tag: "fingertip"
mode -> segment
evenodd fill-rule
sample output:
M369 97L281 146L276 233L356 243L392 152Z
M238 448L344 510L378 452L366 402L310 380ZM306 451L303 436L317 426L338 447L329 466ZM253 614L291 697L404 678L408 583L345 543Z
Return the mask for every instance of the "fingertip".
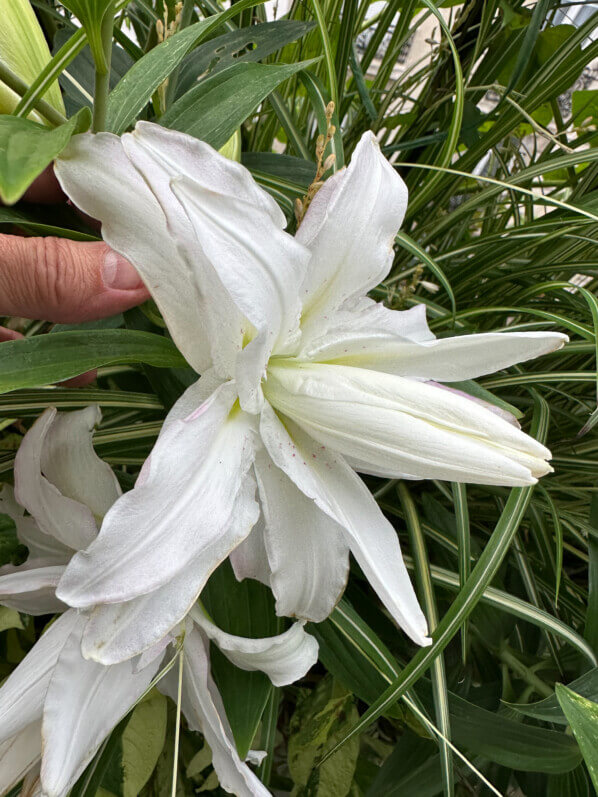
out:
M143 285L142 287L135 289L116 289L106 288L95 296L91 298L87 306L79 311L79 321L84 321L95 320L112 316L130 309L139 305L146 301L151 296Z
M144 287L143 283L138 273L132 264L125 258L113 250L109 249L105 252L102 268L102 279L106 288L117 290L136 290Z
M14 330L9 329L5 327L0 327L0 343L15 340L20 339L24 336L22 334Z
M97 378L97 370L94 369L83 374L61 382L59 384L64 387L75 388L79 388L87 386Z

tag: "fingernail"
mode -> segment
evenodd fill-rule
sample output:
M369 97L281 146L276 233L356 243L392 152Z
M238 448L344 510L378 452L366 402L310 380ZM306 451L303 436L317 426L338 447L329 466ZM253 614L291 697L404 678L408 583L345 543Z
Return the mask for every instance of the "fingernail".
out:
M140 288L143 284L136 269L123 257L113 251L109 251L105 256L102 271L102 278L105 286L112 289L129 290Z

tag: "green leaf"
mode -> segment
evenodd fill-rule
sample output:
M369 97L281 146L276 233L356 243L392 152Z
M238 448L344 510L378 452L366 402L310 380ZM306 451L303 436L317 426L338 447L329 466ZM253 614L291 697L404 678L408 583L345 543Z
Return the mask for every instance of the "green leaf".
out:
M168 127L187 133L207 142L217 150L224 145L235 130L276 87L283 81L314 63L314 60L292 64L280 65L266 65L251 63L238 63L205 79L174 103L161 119L161 123Z
M397 492L403 510L413 556L418 595L431 632L438 625L438 615L436 597L432 584L427 548L418 513L404 480L397 485ZM434 714L437 726L443 735L440 741L440 757L443 776L443 790L446 797L452 797L454 793L453 783L454 779L454 768L452 751L445 740L451 741L451 723L449 715L448 694L444 656L441 654L432 664L432 673L434 700Z
M548 776L547 783L546 797L593 797L594 791L589 782L587 772L583 764L568 773Z
M253 638L272 637L282 630L275 614L272 593L259 582L249 579L239 582L235 580L230 563L226 562L213 573L201 596L202 601L213 622L228 633ZM245 758L258 728L266 704L273 688L271 682L264 673L243 671L233 665L220 651L216 645L211 645L211 658L213 675L220 692L241 758Z
M551 26L546 27L538 36L534 55L538 66L540 66L548 62L565 42L574 35L576 31L576 27L572 25L564 24L563 25Z
M454 103L447 137L437 158L437 164L447 167L453 160L453 156L457 150L463 119L463 110L465 94L465 85L459 53L449 26L439 10L431 0L422 0L423 4L434 14L447 40L451 52L455 76ZM438 172L428 177L407 210L408 215L412 215L416 209L423 207L427 200L434 195L435 188L442 179L442 173Z
M295 786L292 794L313 797L346 797L350 791L359 750L359 739L354 739L326 761L322 766L316 766L322 754L332 748L337 740L341 738L349 725L357 719L358 715L352 694L335 683L331 677L321 680L317 687L300 701L290 721L288 747L288 764Z
M124 325L124 315L120 313L115 315L100 319L72 324L55 324L48 334L56 334L64 332L68 332L88 330L109 329L118 329Z
M113 771L120 768L120 758L122 734L128 721L128 716L121 720L101 746L71 791L69 797L95 797L105 777L109 779Z
M294 210L293 201L297 198L302 198L306 193L309 186L315 177L316 167L314 162L291 156L272 153L265 153L251 152L242 154L242 162L251 172L255 180L272 195L286 212L289 218L294 218ZM270 99L275 95L271 94Z
M123 133L136 119L155 91L178 66L189 51L218 27L244 9L260 4L264 0L240 0L225 11L215 14L180 31L159 44L137 61L108 96L106 120L106 129L117 134Z
M314 162L291 156L264 152L243 152L242 157L242 163L253 173L279 180L279 185L286 185L293 196L304 195L315 176L316 166Z
M15 110L15 114L22 117L27 115L36 105L52 83L61 75L66 68L87 43L85 31L80 27L52 57L44 69L40 71L23 96Z
M143 371L153 390L161 401L164 407L168 410L173 406L183 393L198 377L190 367L185 369L177 368L155 368L145 364L143 367ZM130 309L124 314L125 326L130 329L156 334L157 327L150 321L144 305Z
M349 731L339 745L346 743L354 735L362 732L376 718L385 712L388 707L393 704L419 679L456 634L466 618L470 615L497 571L520 524L531 497L531 488L513 488L510 493L508 500L493 533L469 578L434 631L432 646L420 649L392 683L372 704L358 722Z
M0 27L0 56L4 64L28 84L32 82L38 74L46 65L50 58L49 50L43 33L29 0L10 0L2 4L2 23ZM0 83L0 113L11 113L20 98L6 85ZM64 108L58 84L54 81L45 92L44 99L59 113L64 113Z
M165 742L167 721L167 700L163 695L154 690L148 697L135 708L122 736L123 797L136 797L152 775Z
M430 740L422 738L407 730L400 738L394 750L379 770L375 779L366 793L366 797L438 797L442 790L442 779L439 758L434 743Z
M419 247L406 233L399 231L395 237L396 244L405 249L422 261L430 270L443 286L449 297L454 316L456 312L456 303L453 291L449 281L440 266L431 258L429 254Z
M330 617L322 623L309 625L308 629L318 640L320 647L320 659L327 669L358 697L368 703L373 702L383 688L390 682L396 671L393 654L367 625L346 599L342 598ZM385 716L397 719L405 719L405 711L396 703L386 707Z
M107 12L111 13L114 6L114 0L62 0L62 4L76 16L84 28L97 68L106 73L107 67L102 41L101 31L102 23Z
M598 495L594 494L591 499L589 517L589 523L587 528L589 561L588 574L588 595L585 630L584 635L593 649L598 651Z
M214 74L236 63L247 62L257 62L276 52L287 44L303 36L314 28L314 23L282 19L277 21L258 24L232 31L216 37L197 47L186 57L181 66L177 90L177 98L195 86L207 71Z
M50 235L82 241L96 241L100 240L98 236L84 231L83 226L67 206L34 206L27 204L27 210L22 202L18 207L6 207L0 206L0 225L14 225L28 232L43 235ZM73 224L75 228L70 228L69 224Z
M0 605L0 632L13 628L22 630L24 627L19 613L17 610L8 608Z
M8 515L0 514L0 566L9 564L18 565L24 562L27 556L27 548L19 542L16 532L14 521Z
M524 725L500 714L483 708L449 691L448 704L452 742L458 747L502 765L520 770L553 773L569 771L580 763L579 751L568 736L562 733ZM361 699L370 704L386 683L391 683L401 671L400 666L374 632L343 599L328 620L309 629L316 637L320 645L320 659L329 671L337 677ZM433 704L431 683L421 679L417 686L417 693L431 709Z
M38 387L67 379L103 365L130 363L145 363L158 367L183 367L187 364L170 339L149 333L118 329L58 333L54 335L43 335L7 342L0 344L0 393L27 387Z
M569 736L560 732L525 725L508 718L498 713L486 710L450 692L449 702L451 727L454 742L460 747L504 766L518 770L551 773L561 773L575 768L580 762L579 752ZM432 705L430 690L428 703Z
M595 788L598 792L598 704L579 695L561 684L556 684L556 694L562 709L566 716L580 748Z
M506 703L508 707L515 710L521 714L539 720L552 723L567 725L568 721L555 694L540 701L528 704ZM585 698L598 702L598 668L594 668L568 684L568 689Z
M575 124L580 125L589 118L595 125L598 119L598 90L593 89L589 90L581 90L572 92L572 114Z
M87 130L91 121L89 110L83 110L67 122L53 129L43 126L29 120L9 115L0 116L0 199L6 204L10 205L18 201L29 186L44 170L66 146L73 134Z
M525 34L517 53L516 60L509 82L502 99L506 98L517 84L521 76L525 71L532 56L542 27L545 22L546 16L551 4L550 0L538 0L534 7L529 23L526 27Z

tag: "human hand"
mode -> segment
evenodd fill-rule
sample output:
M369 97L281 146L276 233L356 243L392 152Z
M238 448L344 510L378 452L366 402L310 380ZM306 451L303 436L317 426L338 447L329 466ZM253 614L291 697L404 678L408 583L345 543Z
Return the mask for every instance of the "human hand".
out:
M15 316L64 323L77 323L115 315L146 300L149 295L138 274L131 264L102 242L79 242L53 237L24 237L16 235L0 234L0 316ZM50 203L64 201L64 196L51 169L43 173L27 192L25 200Z
M0 316L15 316L64 323L77 323L111 316L137 305L149 298L149 294L133 266L102 242L79 242L53 237L26 237L0 233ZM34 183L26 193L24 200L40 203L55 203L64 201L65 197L50 166ZM0 326L0 342L22 338L20 333ZM87 384L94 376L94 372L69 381L72 386Z

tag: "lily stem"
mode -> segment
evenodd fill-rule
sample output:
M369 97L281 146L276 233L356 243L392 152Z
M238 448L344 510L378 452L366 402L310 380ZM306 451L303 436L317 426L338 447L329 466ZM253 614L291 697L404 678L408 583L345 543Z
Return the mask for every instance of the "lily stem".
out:
M95 65L95 82L92 129L95 133L105 130L106 124L106 118L107 102L110 89L110 80L113 30L115 6L114 1L107 9L101 22L101 38L104 57L104 63Z
M21 97L23 97L29 88L28 84L12 71L5 63L0 60L0 81ZM68 121L64 116L45 100L38 98L35 102L35 109L50 122L54 126L58 126Z

